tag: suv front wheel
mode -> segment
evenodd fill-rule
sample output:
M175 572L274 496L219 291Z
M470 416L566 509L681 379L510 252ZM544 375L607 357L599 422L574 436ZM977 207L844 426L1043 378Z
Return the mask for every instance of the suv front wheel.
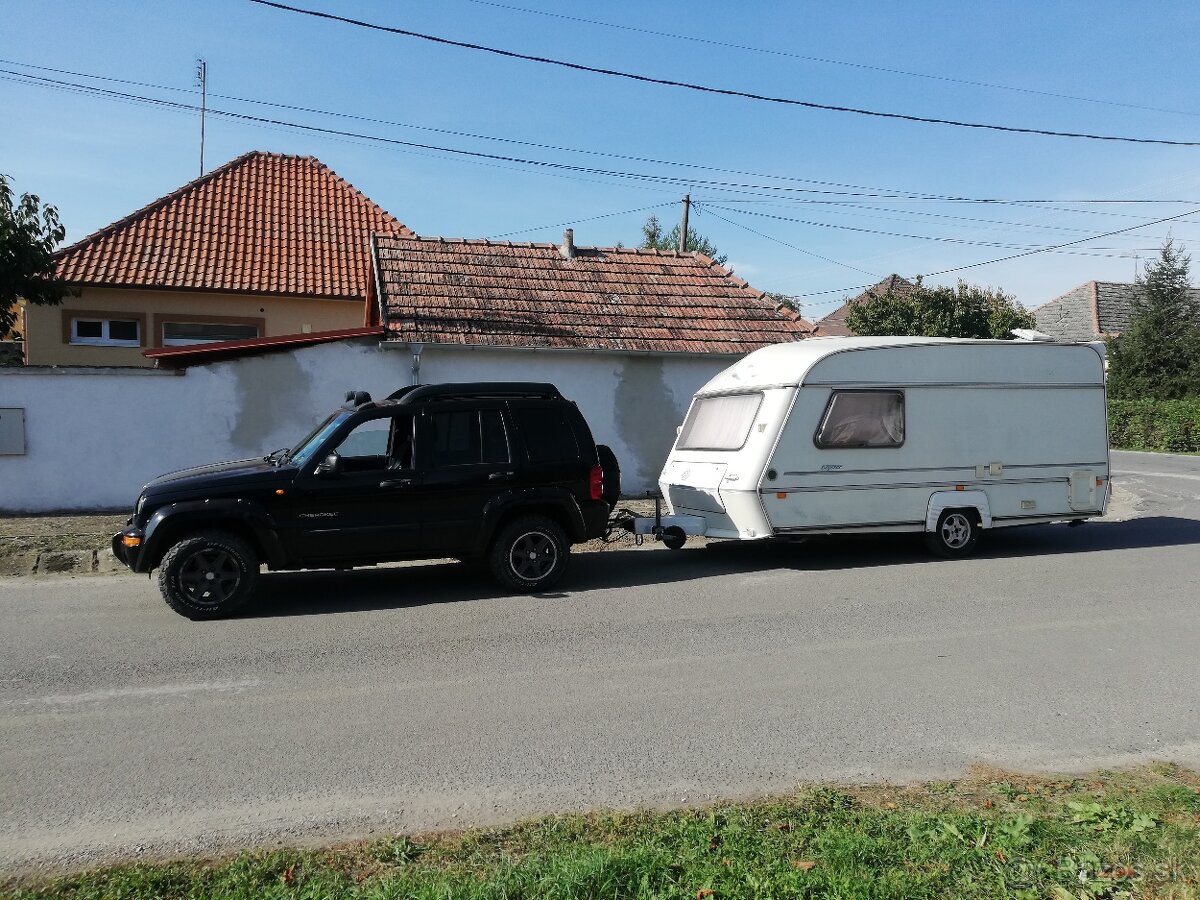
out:
M162 559L159 575L159 587L166 603L177 613L194 620L221 618L233 614L244 606L252 595L259 575L259 561L252 547L236 535L221 531L206 531L189 535L172 546Z
M515 520L504 526L496 536L490 552L490 565L495 578L505 586L521 592L536 592L548 589L560 579L566 570L570 548L565 534L559 525L550 519L540 516L527 516Z

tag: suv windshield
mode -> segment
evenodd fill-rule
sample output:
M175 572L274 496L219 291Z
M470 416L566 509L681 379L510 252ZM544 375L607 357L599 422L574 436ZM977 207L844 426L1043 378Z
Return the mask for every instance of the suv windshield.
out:
M330 416L298 444L291 452L287 458L301 466L308 461L317 450L331 434L352 412L343 410L335 413Z

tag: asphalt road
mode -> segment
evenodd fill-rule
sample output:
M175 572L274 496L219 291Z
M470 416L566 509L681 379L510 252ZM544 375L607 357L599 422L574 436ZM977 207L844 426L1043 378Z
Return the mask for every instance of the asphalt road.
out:
M75 866L138 853L168 854L503 821L537 812L604 806L693 803L790 789L798 780L935 778L956 775L977 762L1019 769L1081 769L1163 758L1200 768L1200 458L1114 453L1117 480L1137 493L1138 518L1077 527L1043 526L986 534L978 556L959 562L934 561L913 539L844 539L775 546L728 544L671 552L660 548L577 555L562 594L510 597L459 565L420 565L371 572L267 575L261 601L248 616L198 625L169 612L145 577L0 579L0 870Z

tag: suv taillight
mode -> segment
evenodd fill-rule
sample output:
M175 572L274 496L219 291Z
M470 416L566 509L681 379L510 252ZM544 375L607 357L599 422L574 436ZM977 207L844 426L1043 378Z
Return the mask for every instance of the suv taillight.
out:
M589 491L591 500L599 500L603 499L604 485L603 470L600 465L594 465L589 474Z

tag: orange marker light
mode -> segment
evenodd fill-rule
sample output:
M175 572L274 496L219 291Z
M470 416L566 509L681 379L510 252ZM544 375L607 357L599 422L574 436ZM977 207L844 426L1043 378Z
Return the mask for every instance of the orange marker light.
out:
M276 495L282 496L286 493L284 489L276 489L275 492Z
M776 492L776 498L779 499L786 499L788 493L784 492Z
M135 547L140 546L142 539L141 537L130 535L124 535L122 538L122 544L127 547Z
M955 490L958 491L965 491L965 486L960 484L955 486Z
M1104 479L1100 477L1096 478L1096 486L1102 486L1104 483Z

